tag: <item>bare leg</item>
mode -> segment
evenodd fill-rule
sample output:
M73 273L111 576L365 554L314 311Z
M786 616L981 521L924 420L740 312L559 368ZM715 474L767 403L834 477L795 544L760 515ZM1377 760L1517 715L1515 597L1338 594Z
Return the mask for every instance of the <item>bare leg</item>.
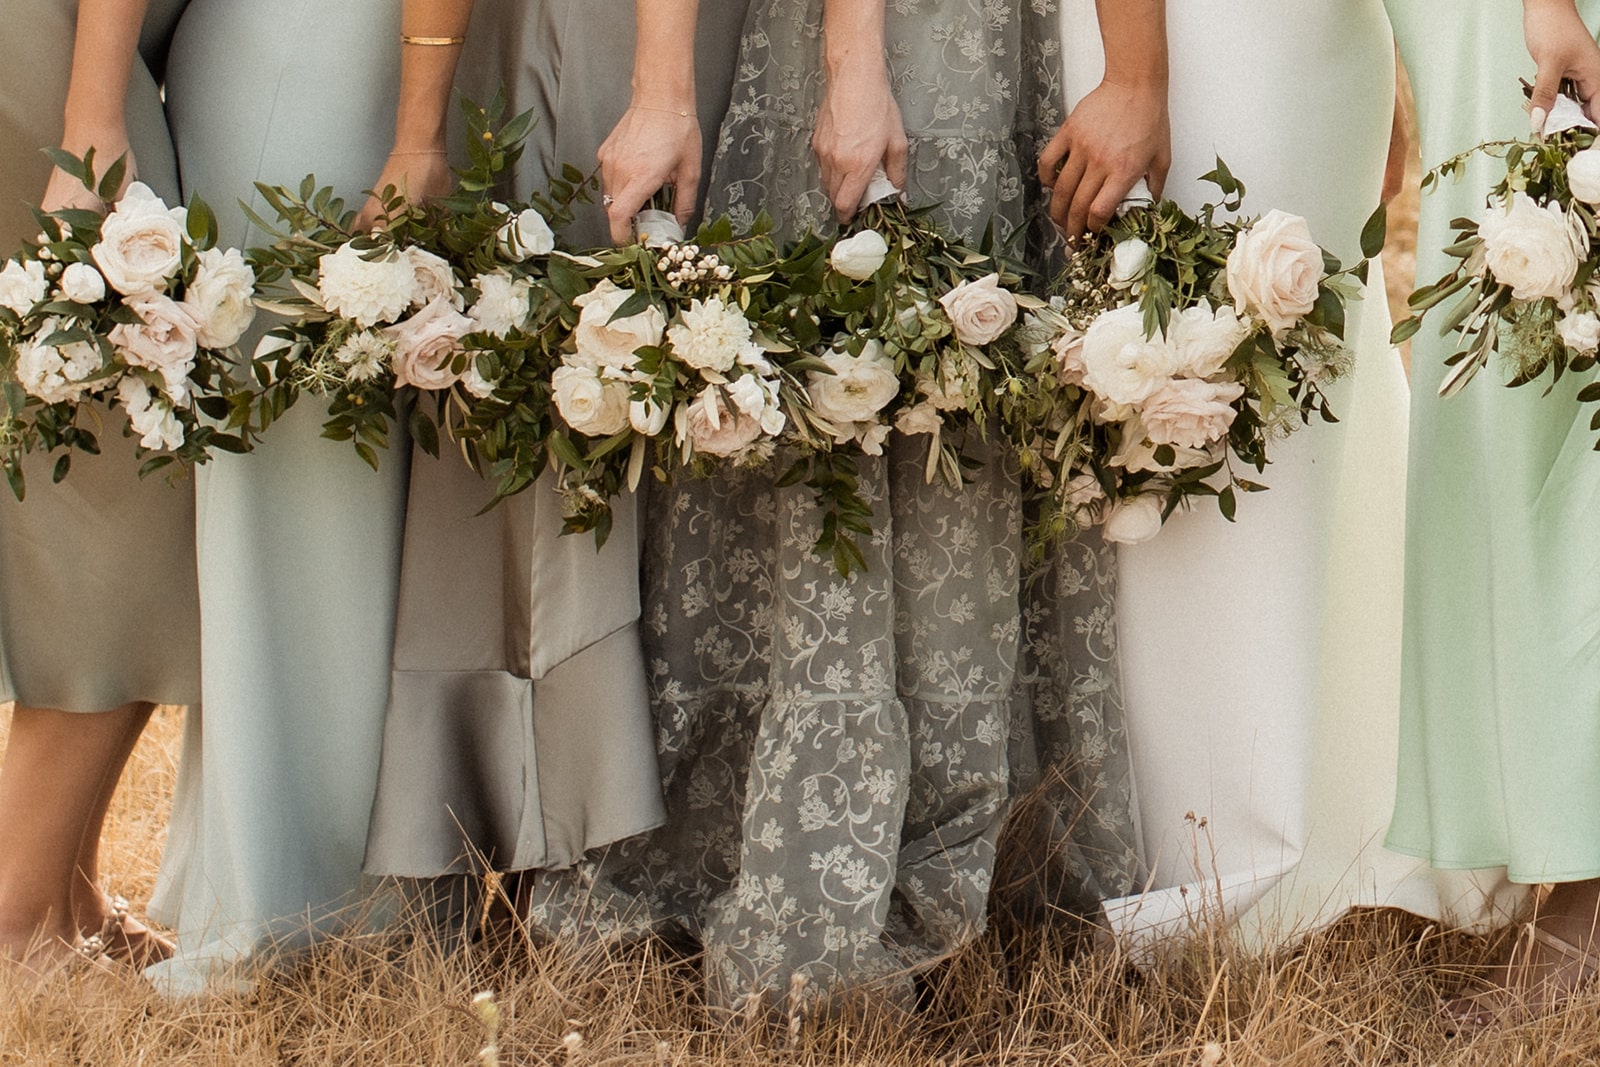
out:
M7 752L0 773L0 956L37 963L65 957L79 937L71 902L88 826L104 818L101 799L109 773L113 786L131 746L128 737L149 718L149 705L129 705L106 713L80 714L18 706L14 713Z

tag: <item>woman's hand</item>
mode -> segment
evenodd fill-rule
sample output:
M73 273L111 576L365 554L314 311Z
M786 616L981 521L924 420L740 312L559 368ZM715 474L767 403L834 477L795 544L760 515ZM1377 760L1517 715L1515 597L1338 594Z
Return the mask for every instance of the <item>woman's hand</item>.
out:
M1171 137L1165 85L1126 86L1107 79L1077 105L1042 153L1038 164L1040 181L1051 191L1050 216L1069 238L1075 240L1088 231L1099 231L1111 220L1122 201L1142 177L1155 198L1160 197L1171 161Z
M848 222L859 210L862 198L880 165L896 188L905 189L909 145L901 113L890 88L887 69L879 62L863 70L849 69L830 74L819 113L812 145L820 164L822 184L840 220Z
M390 156L373 188L375 195L370 198L357 219L356 232L365 233L375 228L385 216L384 206L378 197L391 187L408 203L419 203L431 198L448 195L455 184L445 151L441 149L396 150Z
M93 135L76 134L69 130L63 144L63 150L81 158L93 147L97 182L119 158L127 158L123 181L112 200L116 201L136 178L136 165L125 130L117 129ZM41 209L46 212L73 209L104 211L106 206L96 192L88 189L81 180L57 168L53 168L41 202Z
M646 104L631 106L598 150L602 187L607 197L605 204L613 242L620 245L633 241L632 220L662 187L671 183L675 190L674 213L685 228L693 216L699 195L703 144L700 126L691 103L682 109Z
M1563 81L1569 79L1575 83L1580 104L1591 119L1595 118L1596 97L1600 95L1600 49L1577 11L1573 0L1524 0L1524 28L1527 47L1537 66L1535 88L1530 102L1532 130L1541 133Z

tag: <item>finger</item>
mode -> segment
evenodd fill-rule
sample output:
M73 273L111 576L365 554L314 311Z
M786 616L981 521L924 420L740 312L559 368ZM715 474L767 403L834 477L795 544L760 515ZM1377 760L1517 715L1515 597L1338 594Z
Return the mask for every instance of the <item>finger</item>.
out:
M1068 156L1070 137L1065 122L1052 138L1040 154L1037 171L1041 184L1048 188L1053 188L1056 184L1064 163Z
M1051 218L1068 236L1073 236L1068 229L1070 208L1079 186L1083 179L1087 164L1086 156L1082 152L1067 155L1054 185L1050 209Z
M863 166L843 173L832 201L840 222L849 222L861 207L861 201L871 180L872 172Z
M700 196L701 167L699 157L684 160L673 180L674 184L674 213L681 225L687 227L696 212Z
M1159 203L1162 197L1171 166L1171 158L1170 151L1163 151L1152 163L1146 176L1146 180L1151 192L1153 200Z
M907 184L909 141L902 129L897 136L890 140L884 162L887 177L897 190L905 191Z
M659 184L646 177L635 178L627 185L610 194L611 200L604 208L608 218L613 242L619 245L631 243L633 239L632 225L635 218Z
M1104 229L1114 217L1138 178L1135 177L1106 182L1090 203L1087 212L1086 229L1091 232L1098 233Z
M1579 102L1586 117L1593 121L1596 110L1597 96L1600 96L1600 83L1588 76L1580 75L1574 79L1580 98Z
M1542 134L1546 119L1555 102L1562 77L1561 68L1542 63L1537 74L1534 88L1530 101L1530 121L1531 131L1535 134Z
M1076 240L1088 231L1091 208L1100 194L1105 184L1103 176L1090 171L1078 184L1068 209L1066 226L1069 238Z

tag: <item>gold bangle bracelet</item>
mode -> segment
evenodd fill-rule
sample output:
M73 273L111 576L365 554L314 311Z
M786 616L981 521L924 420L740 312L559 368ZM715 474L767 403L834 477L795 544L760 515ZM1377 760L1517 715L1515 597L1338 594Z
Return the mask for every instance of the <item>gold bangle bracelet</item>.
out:
M463 36L440 37L428 36L418 36L402 34L400 38L403 44L409 45L443 47L462 45L467 39Z

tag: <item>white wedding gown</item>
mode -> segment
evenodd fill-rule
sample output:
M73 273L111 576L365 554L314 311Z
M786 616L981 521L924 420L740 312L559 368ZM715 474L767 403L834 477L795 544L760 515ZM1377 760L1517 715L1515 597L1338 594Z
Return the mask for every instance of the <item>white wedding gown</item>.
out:
M1408 393L1400 361L1390 345L1381 267L1375 263L1371 298L1351 306L1349 340L1357 365L1332 391L1338 425L1317 424L1276 446L1263 480L1271 491L1241 498L1235 525L1209 507L1174 516L1156 540L1120 551L1119 634L1142 843L1151 878L1147 892L1107 903L1108 919L1123 939L1146 944L1219 914L1238 923L1251 943L1278 944L1360 904L1389 905L1467 925L1483 921L1507 901L1499 876L1437 871L1381 848L1394 797L1399 678ZM1246 214L1279 208L1308 217L1314 236L1348 264L1356 261L1362 224L1378 202L1393 113L1394 43L1380 0L1188 0L1169 6L1173 163L1166 194L1193 210L1216 196L1216 187L1197 181L1220 156L1247 187ZM1066 95L1073 104L1097 84L1104 69L1093 0L1064 0L1062 19Z

